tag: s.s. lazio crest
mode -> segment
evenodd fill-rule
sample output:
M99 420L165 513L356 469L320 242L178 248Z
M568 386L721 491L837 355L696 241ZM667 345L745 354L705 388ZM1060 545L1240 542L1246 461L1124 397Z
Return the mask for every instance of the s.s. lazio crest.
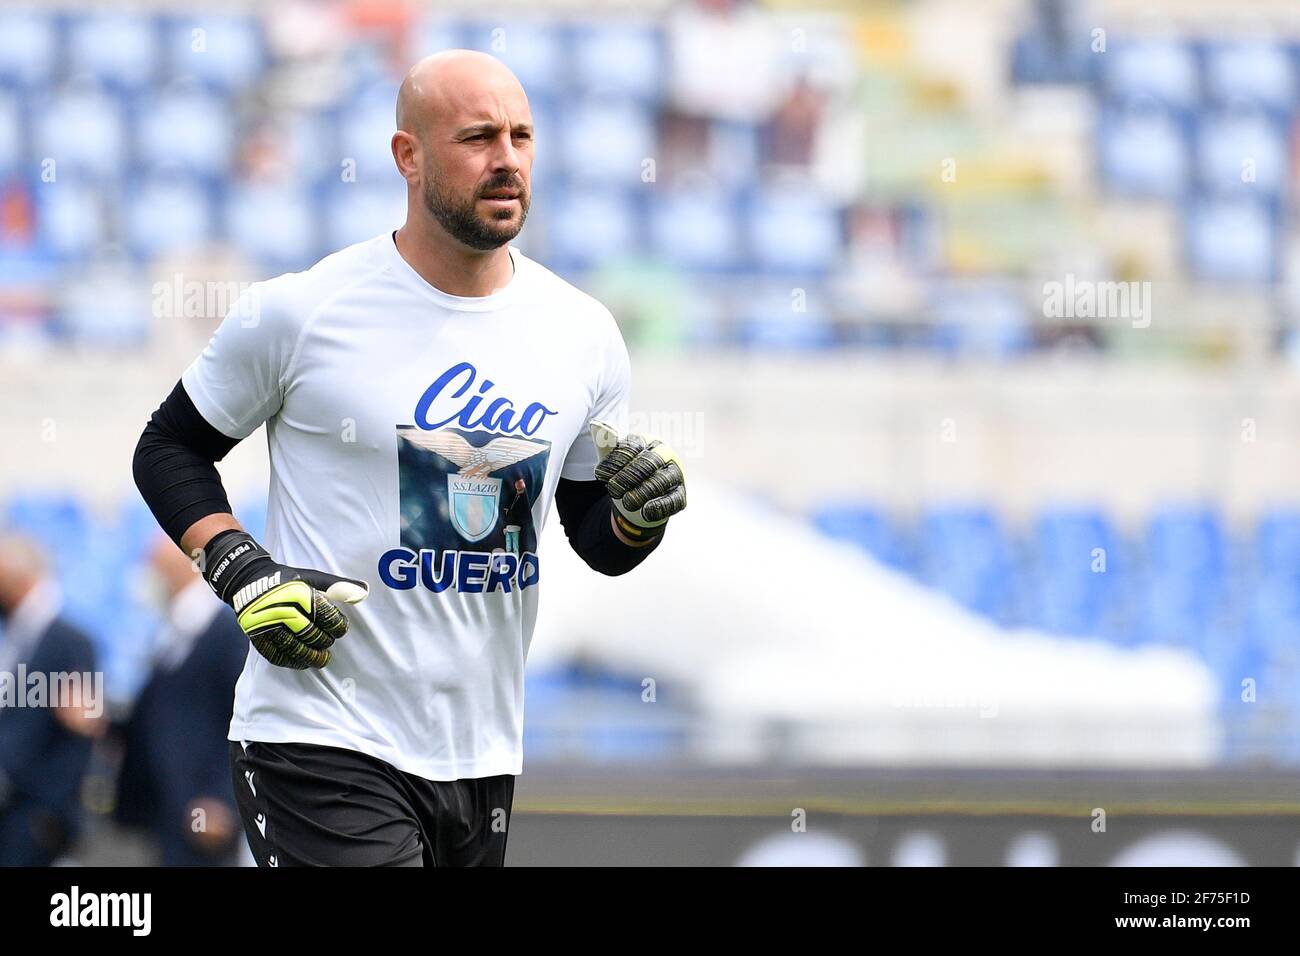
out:
M502 479L490 477L484 478L472 478L459 475L449 475L447 479L450 504L450 517L457 531L469 542L476 542L495 529L498 519L498 506Z

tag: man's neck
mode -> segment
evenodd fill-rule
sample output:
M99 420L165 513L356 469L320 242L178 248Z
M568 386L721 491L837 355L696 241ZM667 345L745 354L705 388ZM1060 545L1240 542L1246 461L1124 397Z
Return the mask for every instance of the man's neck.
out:
M396 232L397 251L417 274L433 287L446 294L462 297L481 297L493 294L506 286L513 276L514 266L509 254L508 244L489 251L470 250L455 243L436 224L425 230L408 218L407 223Z

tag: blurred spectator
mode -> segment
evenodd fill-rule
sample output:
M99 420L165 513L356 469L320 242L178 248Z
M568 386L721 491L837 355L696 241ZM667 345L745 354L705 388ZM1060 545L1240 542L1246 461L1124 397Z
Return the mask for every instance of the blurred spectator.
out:
M778 53L780 38L769 13L743 0L699 0L679 6L667 18L670 49L670 85L674 107L684 114L713 119L757 123L771 114L781 94L784 78Z
M81 824L81 786L90 759L92 739L103 733L101 679L88 694L84 681L93 677L96 665L94 649L86 635L62 618L60 595L46 574L44 555L35 543L19 535L0 536L0 615L5 625L0 650L0 866L48 866L65 853L77 837ZM36 696L41 678L46 684L46 692Z
M212 593L186 556L170 540L160 539L151 556L151 578L166 608L157 638L150 674L123 729L125 751L119 777L115 816L120 824L145 830L156 841L163 866L234 865L240 842L226 741L235 687L247 653L247 641L234 616Z
M0 247L7 251L13 249L23 250L35 240L35 209L30 192L22 182L15 178L0 186Z
M764 160L773 166L807 168L811 163L814 143L824 111L824 95L801 78L780 104L764 130Z

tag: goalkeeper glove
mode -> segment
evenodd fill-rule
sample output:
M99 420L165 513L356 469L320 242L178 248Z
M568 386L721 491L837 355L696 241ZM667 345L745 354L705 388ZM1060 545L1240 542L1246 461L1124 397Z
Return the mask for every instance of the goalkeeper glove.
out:
M636 543L648 542L661 535L668 518L686 508L686 495L682 465L673 450L662 440L630 434L620 438L616 429L602 422L591 422L591 434L600 459L595 469L596 478L603 482L613 502L615 524L621 534Z
M274 665L296 669L325 667L331 657L330 646L347 632L348 622L334 601L356 604L369 594L365 582L307 569L293 568L279 564L247 532L231 529L216 534L204 549L203 575L218 597L234 609L240 625L258 652Z

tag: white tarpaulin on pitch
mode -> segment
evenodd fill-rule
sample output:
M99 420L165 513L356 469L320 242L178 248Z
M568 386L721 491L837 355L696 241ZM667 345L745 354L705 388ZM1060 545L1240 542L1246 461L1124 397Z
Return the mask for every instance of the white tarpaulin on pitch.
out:
M778 756L807 762L939 764L1197 766L1212 762L1221 744L1214 683L1208 668L1191 653L1171 648L1121 649L1103 642L1003 630L875 561L853 546L828 540L802 521L727 495L705 482L692 479L688 512L674 519L664 542L646 562L627 575L610 579L588 569L570 550L554 511L542 538L540 615L528 662L531 669L579 655L654 679L659 691L684 689L702 713L701 756L724 760L764 760Z

